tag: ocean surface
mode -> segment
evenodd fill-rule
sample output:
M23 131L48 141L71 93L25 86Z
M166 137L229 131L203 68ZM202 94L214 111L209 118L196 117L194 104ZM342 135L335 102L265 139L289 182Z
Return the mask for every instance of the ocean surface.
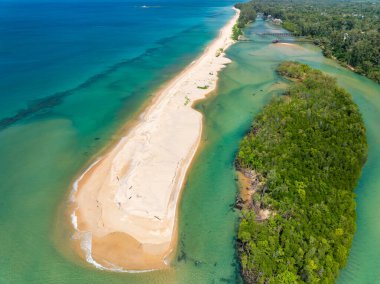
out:
M63 283L125 280L126 275L112 274L94 270L71 254L68 244L71 235L65 234L68 220L63 215L68 193L76 176L89 165L103 148L119 138L122 126L137 115L143 106L162 85L198 57L207 44L217 36L219 29L235 14L231 8L235 1L223 0L212 0L82 1L24 1L0 1L0 246L0 283L39 283L44 282ZM158 281L159 277L149 275L144 278Z
M357 189L357 230L347 266L341 273L338 283L380 283L380 244L380 213L378 206L380 199L380 133L377 128L380 118L380 86L367 79L355 74L324 58L318 48L304 44L292 47L271 44L272 38L259 36L255 32L280 30L259 19L245 31L245 35L254 41L237 43L228 50L227 55L233 62L221 72L217 90L195 107L204 114L204 130L201 147L191 169L180 203L178 252L170 268L164 271L134 274L99 271L77 258L70 247L70 224L64 210L73 181L102 151L108 145L118 140L126 123L133 122L144 105L158 88L196 58L233 14L231 7L235 1L141 1L127 2L85 1L73 2L0 1L0 283L241 283L235 251L235 233L239 217L233 209L237 188L233 163L239 142L247 131L254 117L269 100L281 92L284 86L274 70L282 60L298 60L337 77L338 83L349 90L358 104L367 127L369 156Z

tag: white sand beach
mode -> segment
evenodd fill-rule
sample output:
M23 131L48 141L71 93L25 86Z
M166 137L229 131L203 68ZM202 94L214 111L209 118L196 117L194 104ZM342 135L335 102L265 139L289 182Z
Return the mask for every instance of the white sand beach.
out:
M233 26L237 20L240 11L236 10L234 17L224 26L219 35L207 48L202 55L162 89L156 96L154 101L142 114L139 120L116 145L81 175L76 184L76 190L72 192L71 200L75 209L71 215L76 232L75 237L80 244L78 249L82 256L99 268L121 271L162 269L168 266L171 254L175 251L177 240L177 220L178 202L187 172L199 145L202 131L202 115L191 107L194 101L202 99L216 87L218 71L231 61L225 57L222 51L227 49L233 42L231 38Z

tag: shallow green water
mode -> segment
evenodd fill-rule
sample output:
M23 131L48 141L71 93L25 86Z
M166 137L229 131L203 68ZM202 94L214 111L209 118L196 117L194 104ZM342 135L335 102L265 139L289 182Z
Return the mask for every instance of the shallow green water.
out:
M106 281L111 283L240 283L235 251L235 233L238 215L232 208L237 191L233 162L239 142L247 131L254 116L283 86L273 69L283 60L299 60L337 77L339 84L349 90L360 107L367 127L369 147L369 157L357 190L357 230L347 267L341 273L338 283L378 283L380 279L380 246L377 242L380 236L380 212L377 208L380 201L380 132L380 86L341 67L321 55L320 50L312 46L303 45L298 48L270 44L271 39L252 35L253 31L266 30L274 28L259 20L245 31L248 36L253 38L254 42L238 43L230 48L228 55L233 61L220 75L218 90L205 101L198 104L197 109L204 113L204 123L203 144L194 163L185 186L180 206L179 227L180 240L178 254L171 268L167 271L138 274L110 273L94 269L73 258L66 246L67 234L56 235L57 214L63 213L59 209L65 196L64 189L68 188L79 169L91 160L91 156L111 140L120 123L131 117L114 111L118 100L113 102L115 107L99 108L101 100L108 101L100 92L105 88L113 88L122 101L123 86L119 80L108 80L88 88L77 96L69 97L65 103L65 109L57 107L54 111L42 115L26 124L13 127L0 132L0 153L2 169L0 173L2 196L0 203L1 240L0 245L0 283L102 283ZM102 127L104 118L112 119L112 126ZM132 101L128 105L131 111L142 102ZM89 97L95 93L98 100L93 106ZM107 76L122 78L117 70ZM90 103L85 109L81 100ZM58 226L65 226L63 222L58 222ZM90 116L95 110L99 114Z
M253 32L276 29L259 19L254 25L246 29L246 35L254 40L253 42L239 43L230 48L228 55L233 61L221 74L217 94L196 107L205 114L204 145L190 174L184 191L180 214L180 236L181 242L179 254L183 259L176 264L176 269L181 275L181 283L187 283L192 273L195 283L240 282L237 263L231 259L235 257L233 228L237 227L237 215L230 209L236 194L235 174L233 168L233 162L239 142L248 129L255 114L284 87L274 70L277 65L284 60L297 60L311 65L337 78L340 85L351 92L363 115L367 128L369 148L369 157L359 184L356 190L357 196L357 231L347 266L341 273L337 283L380 283L380 246L378 242L380 235L380 213L378 206L380 199L380 86L339 66L334 62L323 57L319 49L311 45L303 45L289 46L280 44L276 45L271 44L271 38L255 36Z

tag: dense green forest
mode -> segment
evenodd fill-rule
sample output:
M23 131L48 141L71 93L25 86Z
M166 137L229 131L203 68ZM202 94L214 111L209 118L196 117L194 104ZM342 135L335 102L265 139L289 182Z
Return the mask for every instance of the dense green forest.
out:
M335 79L305 65L293 62L284 62L277 69L278 73L290 81L289 86L286 92L269 103L256 118L248 135L242 140L236 161L237 169L254 172L255 179L251 178L254 191L252 198L252 204L241 211L241 221L238 234L238 248L241 261L243 277L246 283L325 283L333 283L340 269L345 265L351 245L355 227L355 204L353 191L356 185L367 156L367 145L364 125L357 106L352 100L351 95L337 85ZM262 211L268 212L265 217L259 215Z
M248 23L253 22L256 18L256 12L253 7L250 3L239 3L235 5L235 9L236 8L240 10L240 14L237 23L234 25L233 30L233 34L232 38L238 41L238 37L243 34L242 30Z
M333 0L329 1L325 0L318 1L308 0L255 0L244 4L238 4L235 6L246 11L245 15L251 11L262 12L266 16L270 15L283 21L283 27L288 30L297 34L313 38L315 43L321 47L325 56L335 58L344 65L348 65L354 68L356 72L360 73L377 82L380 82L380 1L361 1L349 0L343 1Z

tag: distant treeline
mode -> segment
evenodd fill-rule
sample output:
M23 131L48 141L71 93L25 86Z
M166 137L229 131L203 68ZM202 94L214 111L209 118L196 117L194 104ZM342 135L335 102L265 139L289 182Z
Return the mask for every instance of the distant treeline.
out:
M333 283L340 269L345 266L355 230L355 210L354 191L367 155L367 145L364 125L357 106L352 100L351 95L337 85L335 79L305 65L292 62L284 62L278 68L278 73L292 82L285 93L268 104L256 118L248 135L242 140L236 162L238 168L255 172L253 201L251 207L243 209L238 236L238 248L242 266L243 277L246 283ZM257 214L261 211L267 211L263 218Z
M240 10L240 15L238 20L236 24L234 25L233 30L233 39L238 40L238 36L242 35L242 29L249 23L255 21L256 17L256 12L252 5L249 3L239 3L235 5L235 9L236 8Z
M244 16L252 11L261 12L266 16L270 15L283 21L283 27L288 30L304 36L310 36L315 40L315 44L319 45L322 49L325 56L335 58L339 61L354 68L356 72L360 73L377 82L380 82L380 1L375 1L361 2L352 0L344 1L333 0L329 1L325 0L318 1L310 0L256 0L243 4L238 4L235 6L245 11ZM240 22L245 23L245 16Z

